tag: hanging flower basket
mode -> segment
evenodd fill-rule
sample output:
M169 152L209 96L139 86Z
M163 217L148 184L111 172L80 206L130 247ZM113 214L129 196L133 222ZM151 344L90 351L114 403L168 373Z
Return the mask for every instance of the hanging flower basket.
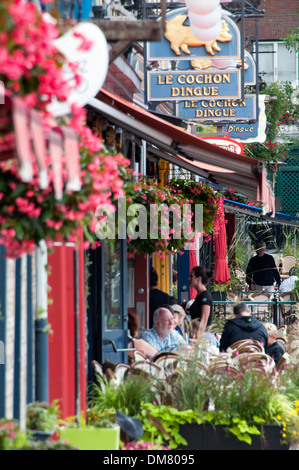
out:
M172 179L169 183L169 188L177 193L182 195L183 198L191 204L192 212L195 213L195 205L202 205L203 214L203 233L205 241L209 240L211 231L217 235L220 228L225 222L221 202L223 196L206 183L201 181L199 182L181 179ZM192 227L194 230L194 218L192 221Z
M146 254L150 256L155 254L163 258L170 252L182 251L187 243L195 240L200 234L197 230L195 204L201 204L203 212L202 234L207 241L211 231L218 233L220 226L224 221L223 212L220 204L222 196L211 188L205 183L198 183L193 181L173 180L165 187L159 188L157 184L144 178L140 178L137 182L128 177L125 182L123 188L125 192L125 201L122 207L119 200L114 201L116 212L111 214L112 225L110 227L112 231L112 238L124 238L124 232L127 238L129 256L136 254ZM96 232L98 237L109 238L105 230ZM122 235L119 230L122 222L124 229Z
M31 166L30 178L25 180L20 170L20 155L16 155L16 142L20 143L20 132L16 140L16 120L12 118L11 101L5 112L0 111L0 244L5 245L7 257L16 258L25 253L31 253L41 240L45 240L49 248L58 237L61 242L79 243L83 227L87 247L93 239L90 235L94 232L96 221L95 211L98 205L111 202L124 194L122 190L124 176L129 162L120 154L108 154L101 139L86 126L86 111L78 106L72 106L71 115L57 122L47 111L47 106L54 99L60 102L64 102L74 86L79 86L81 79L77 65L69 62L56 48L53 41L59 37L59 31L54 22L49 20L33 3L22 0L3 0L0 6L0 80L4 84L6 96L11 96L14 104L17 100L21 109L20 118L33 114L33 110L41 114L36 118L41 121L45 139L49 137L50 132L58 128L76 136L76 149L80 159L77 177L81 180L77 189L70 189L68 175L70 168L65 151L58 163L62 166L58 169L48 146L45 155L48 185L41 185L40 170L37 165L36 157L26 132L21 134L27 141L29 158L27 162ZM66 64L72 72L72 85L65 77L62 69Z

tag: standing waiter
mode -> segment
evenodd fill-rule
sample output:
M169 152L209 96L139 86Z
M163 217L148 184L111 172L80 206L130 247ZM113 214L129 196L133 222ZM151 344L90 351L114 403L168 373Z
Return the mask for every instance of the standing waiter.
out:
M246 279L250 289L254 291L261 291L263 290L270 293L274 293L274 286L275 280L278 286L279 286L281 282L280 276L274 259L272 255L265 254L266 244L264 240L259 240L255 245L255 249L257 254L253 257L249 261L246 272Z

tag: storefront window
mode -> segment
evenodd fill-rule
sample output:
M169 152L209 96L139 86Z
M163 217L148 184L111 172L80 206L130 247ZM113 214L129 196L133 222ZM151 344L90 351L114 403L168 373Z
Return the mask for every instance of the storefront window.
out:
M103 243L104 255L104 264L105 286L104 292L105 300L105 329L122 329L121 304L121 268L120 243L117 241L111 241Z
M298 54L293 50L291 51L287 50L285 44L282 42L259 42L259 71L262 76L262 80L265 81L268 85L273 82L282 82L286 81L295 82L298 80L297 68L298 60ZM253 55L255 59L255 54L253 51Z

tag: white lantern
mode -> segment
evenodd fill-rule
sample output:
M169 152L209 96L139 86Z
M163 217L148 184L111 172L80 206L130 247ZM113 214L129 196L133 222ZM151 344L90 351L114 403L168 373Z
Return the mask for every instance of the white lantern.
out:
M190 28L192 33L195 37L196 38L204 43L212 41L217 39L222 30L222 23L221 21L214 26L214 27L207 29L198 28L191 23Z
M191 11L196 14L201 14L203 15L208 14L214 11L220 4L220 0L185 0L185 3L188 8L189 11Z
M237 65L237 63L236 59L213 59L211 60L213 67L220 69L224 69L230 67L234 67L234 69Z
M189 14L188 14L190 21L191 24L198 28L205 29L207 29L213 27L218 23L221 21L222 9L220 5L218 8L217 8L211 13L203 15L196 14L192 11L189 11Z
M72 90L67 100L63 102L53 100L47 107L48 111L57 117L70 113L72 103L83 106L93 97L99 92L106 78L109 65L109 51L107 42L104 33L95 24L87 22L81 22L70 29L62 36L54 40L54 44L58 50L64 54L67 60L78 64L80 68L80 73L82 80L82 84L76 88ZM87 50L79 48L80 40L75 38L74 33L82 34L85 39L90 42L90 48ZM66 78L72 83L73 76L67 68L64 71Z

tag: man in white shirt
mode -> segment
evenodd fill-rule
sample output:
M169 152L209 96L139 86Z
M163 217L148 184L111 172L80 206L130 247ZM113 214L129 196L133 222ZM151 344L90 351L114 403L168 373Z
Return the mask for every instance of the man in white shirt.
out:
M282 282L279 287L279 294L284 294L282 293L290 292L294 289L295 285L295 281L299 280L298 279L298 277L296 275L297 269L296 267L292 267L289 272L289 277Z

